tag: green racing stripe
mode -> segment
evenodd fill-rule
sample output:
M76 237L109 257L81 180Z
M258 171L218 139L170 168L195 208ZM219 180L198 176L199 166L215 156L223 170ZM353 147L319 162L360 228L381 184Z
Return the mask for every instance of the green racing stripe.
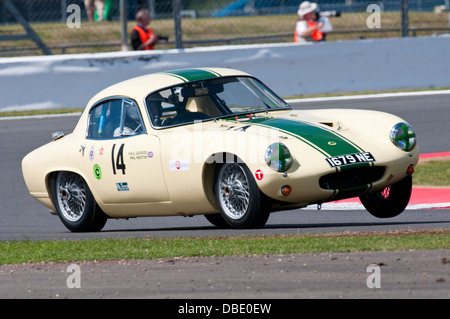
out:
M283 133L294 137L302 141L320 153L326 158L360 153L364 153L363 149L340 134L318 124L310 123L303 121L278 118L252 118L245 122L249 124L272 129L277 129ZM366 189L372 188L372 183L355 187L346 187L337 189L333 189L333 194L324 201L330 201L336 198L341 198L352 197ZM373 166L374 162L360 162L356 163L333 167L337 173L349 169ZM245 123L236 118L228 118L227 120L237 123Z
M251 119L249 123L265 127L275 128L285 133L295 137L301 140L323 154L324 156L329 157L364 152L361 148L337 133L315 125L306 122L275 118L262 118L258 119Z
M165 73L175 77L182 80L182 81L187 82L205 79L218 77L221 75L216 72L204 69L183 69L185 70L180 70L167 72Z

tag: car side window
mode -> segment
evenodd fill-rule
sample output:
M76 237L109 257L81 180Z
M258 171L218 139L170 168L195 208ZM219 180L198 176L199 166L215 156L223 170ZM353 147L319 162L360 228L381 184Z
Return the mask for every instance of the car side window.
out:
M142 122L138 111L135 104L131 101L123 100L123 120L122 131L120 135L133 135L142 134L144 131Z
M175 125L192 123L196 121L199 121L222 115L222 114L208 94L210 91L208 88L201 86L202 83L195 85L190 85L178 86L159 91L149 95L146 99L146 104L151 121L155 127L165 127Z
M141 134L144 132L143 124L137 108L133 101L122 99L112 99L101 103L92 108L89 115L89 120L87 134L88 138L115 138L123 136L127 136Z
M154 126L159 127L167 125L167 120L165 119L170 119L177 115L178 111L179 113L178 107L180 103L180 96L172 89L167 89L152 94L147 97L146 102L149 115L150 113L150 118Z

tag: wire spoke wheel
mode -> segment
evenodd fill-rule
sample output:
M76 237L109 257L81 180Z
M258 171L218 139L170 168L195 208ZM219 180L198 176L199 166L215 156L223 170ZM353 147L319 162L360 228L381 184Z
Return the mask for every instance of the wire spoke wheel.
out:
M264 226L268 219L270 212L270 201L260 190L247 166L244 164L234 162L223 164L219 169L216 177L215 186L215 194L222 218L227 224L233 228L259 228ZM216 216L212 223L221 226L223 222L218 223L218 219Z
M80 175L70 172L59 172L52 175L51 185L53 200L56 209L61 220L66 227L73 232L100 231L107 221L107 217L97 204L88 186L85 181Z
M220 188L219 197L221 205L224 209L225 214L232 219L239 219L243 217L247 211L250 203L249 182L241 166L237 164L233 164L231 165L227 165L225 169L221 173L219 177L219 182Z
M78 175L67 173L58 174L57 182L57 198L58 204L61 210L62 215L68 220L72 222L77 222L82 218L84 213L86 209L86 188L82 179Z

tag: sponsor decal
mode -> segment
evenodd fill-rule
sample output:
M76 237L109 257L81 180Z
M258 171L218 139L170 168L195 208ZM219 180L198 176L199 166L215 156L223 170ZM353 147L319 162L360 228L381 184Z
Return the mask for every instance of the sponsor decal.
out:
M84 156L84 152L86 147L86 144L84 144L80 146L79 152L83 153L82 154L82 156Z
M190 169L188 160L170 160L169 162L170 170L173 171L185 171Z
M376 161L370 152L362 152L364 153L359 153L342 155L326 158L326 160L331 167L338 167L356 164L363 163L371 163Z
M386 179L385 184L389 183L394 177L393 173L392 175L391 173L390 176Z
M128 182L117 182L116 185L118 191L121 192L125 191L129 191L129 189Z
M264 178L264 174L262 170L261 169L257 169L255 172L255 178L259 181L260 181Z
M128 153L130 160L141 160L151 158L153 158L153 152L151 151L141 150L143 151L132 151L128 152Z
M97 164L95 164L93 168L93 171L94 175L97 180L101 180L102 176L102 171L99 165Z
M92 162L94 159L95 151L94 146L92 146L89 152L89 157Z
M104 151L104 149L102 146L99 150L99 155L103 155Z

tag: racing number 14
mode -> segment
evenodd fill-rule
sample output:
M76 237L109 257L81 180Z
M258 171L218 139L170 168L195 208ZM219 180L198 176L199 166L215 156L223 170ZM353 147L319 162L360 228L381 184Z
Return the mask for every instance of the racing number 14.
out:
M125 166L123 155L124 144L121 145L119 149L117 154L117 158L115 159L114 153L116 144L113 144L111 156L113 171L114 176L116 173L116 169L118 170L122 170L122 174L126 175L125 174L126 164Z

